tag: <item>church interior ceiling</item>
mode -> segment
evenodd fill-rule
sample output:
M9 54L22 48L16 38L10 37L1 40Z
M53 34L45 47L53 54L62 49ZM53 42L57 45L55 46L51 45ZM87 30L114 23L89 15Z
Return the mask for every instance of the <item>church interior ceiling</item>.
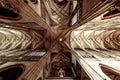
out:
M9 79L14 80L18 79L19 80L56 80L56 77L61 80L64 76L66 79L79 80L119 80L120 78L120 38L120 0L0 0L0 80L7 80ZM17 70L18 68L18 73L12 72L11 71ZM8 76L9 72L10 72L12 77ZM18 75L14 78L12 74Z

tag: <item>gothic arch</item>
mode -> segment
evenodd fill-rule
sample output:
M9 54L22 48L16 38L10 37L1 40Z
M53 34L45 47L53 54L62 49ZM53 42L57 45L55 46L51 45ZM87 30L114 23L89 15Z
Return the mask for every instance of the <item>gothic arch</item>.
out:
M110 66L102 64L100 64L101 69L103 72L104 73L112 80L119 80L120 78L120 71Z
M17 77L21 77L19 76L24 72L25 68L25 66L21 64L17 64L9 66L8 66L1 69L0 70L0 80L15 80L19 78Z

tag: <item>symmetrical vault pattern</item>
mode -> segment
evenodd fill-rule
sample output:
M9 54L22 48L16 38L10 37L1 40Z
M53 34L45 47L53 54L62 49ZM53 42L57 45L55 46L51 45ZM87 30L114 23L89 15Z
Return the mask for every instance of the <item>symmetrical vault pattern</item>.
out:
M9 65L18 64L22 64L23 72L16 80L56 80L60 79L75 80L119 80L120 72L120 51L119 53L120 47L120 23L119 25L120 17L120 0L0 0L0 80L4 80L8 74L3 72L11 70ZM27 61L23 60L29 58ZM7 65L10 68L6 68ZM7 74L5 76L2 74ZM112 77L115 76L116 78Z
M72 35L74 36L72 37L73 41L75 41L77 43L79 43L79 47L82 49L86 49L85 48L96 50L97 49L106 49L104 50L109 49L114 49L119 50L120 46L120 29L119 28L117 29L98 29L90 30L86 30L82 29L84 30L79 30L79 34L78 32L76 36L74 32Z
M34 50L40 48L41 44L43 43L42 36L37 32L33 30L18 30L14 29L2 28L1 26L0 31L0 38L1 36L0 41L0 48L1 52L3 50L9 51L10 50L18 49L22 50L27 49L33 49ZM8 26L9 27L8 25L4 25L4 26Z
M61 1L55 0L43 0L44 3L47 11L49 12L47 13L51 16L50 17L55 24L55 25L52 26L55 27L64 27L62 28L68 27L69 19L70 21L70 16L68 15L70 15L69 11L70 7L69 9L70 5L70 1L64 0L60 2Z

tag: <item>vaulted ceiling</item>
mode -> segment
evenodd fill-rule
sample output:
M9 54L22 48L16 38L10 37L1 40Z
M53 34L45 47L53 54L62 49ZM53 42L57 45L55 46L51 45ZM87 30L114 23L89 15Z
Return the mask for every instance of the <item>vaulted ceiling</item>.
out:
M120 18L120 0L0 0L0 60L1 60L0 64L3 64L5 62L15 60L25 59L29 58L29 60L33 58L35 58L35 60L39 60L38 62L21 76L19 80L23 79L34 80L40 78L39 74L40 74L49 57L52 57L50 64L55 69L66 66L72 66L71 62L73 58L69 56L75 55L76 60L77 60L82 68L88 72L87 74L97 80L101 80L101 75L100 75L93 70L93 66L91 69L88 58L95 59L98 64L97 60L101 61L109 58L109 57L115 60L120 60L119 54L120 44L120 22L119 24ZM82 51L76 51L76 52L72 49L78 49ZM54 67L57 65L59 67ZM107 67L102 67L103 69ZM102 78L103 80L103 75ZM96 78L97 75L97 79Z
M103 18L106 18L107 15L109 19L109 14L111 15L113 10L115 12L113 14L119 13L119 1L117 0L91 0L93 1L85 0L20 0L0 0L0 17L1 33L1 37L4 39L1 39L1 43L3 40L7 43L2 43L2 50L7 49L30 49L47 49L51 47L53 47L53 50L59 50L63 49L66 50L70 48L70 34L73 30L100 15L108 11L110 12L103 16ZM101 24L99 20L95 26L98 26L99 22L101 26ZM14 41L15 39L16 41L16 42ZM115 11L114 10L116 10L116 13Z

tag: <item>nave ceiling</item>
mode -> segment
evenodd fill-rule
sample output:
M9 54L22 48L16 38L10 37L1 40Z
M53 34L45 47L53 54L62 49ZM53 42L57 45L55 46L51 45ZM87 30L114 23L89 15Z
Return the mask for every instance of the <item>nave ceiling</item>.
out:
M41 71L45 68L45 76L54 76L49 73L56 75L58 70L62 68L66 69L69 76L70 76L84 75L80 77L84 80L89 80L93 78L96 80L105 80L103 79L111 80L103 74L99 74L95 71L90 66L94 64L98 66L99 65L99 68L103 69L103 72L107 74L108 69L101 63L102 67L97 63L105 62L110 60L112 64L116 60L119 64L120 56L119 54L120 46L120 0L0 0L0 55L1 65L7 62L17 61L21 61L20 63L25 65L25 66L29 67L21 76L18 80L39 80L42 75ZM69 74L72 70L70 70L72 65L76 65L76 69L78 69L77 75L75 73ZM38 61L35 63L33 62L30 67L29 62L21 62L26 60L27 61ZM115 68L112 72L112 76L116 72ZM116 75L117 79L120 76ZM74 56L76 58L73 58L73 54ZM56 71L56 74L53 72ZM95 69L97 69L96 67L95 65ZM120 72L116 73L119 74ZM93 64L90 63L93 62Z
M57 48L57 47L61 47L61 49L66 47L67 48L65 49L70 48L69 43L70 45L70 34L72 30L87 22L101 14L106 12L109 10L113 11L117 9L119 13L119 1L115 0L104 0L106 1L100 0L95 0L93 4L89 3L91 2L87 0L48 0L21 0L23 1L15 0L1 0L0 3L0 11L1 9L0 17L1 25L5 28L11 29L12 28L19 29L19 28L24 29L26 29L37 31L41 30L40 31L38 34L40 38L39 40L40 44L38 45L44 46L41 48L47 48L51 46L51 44L55 43L56 45L56 50ZM27 32L28 34L29 35L33 35L32 34ZM93 24L96 26L98 25ZM43 42L44 44L44 45L42 44ZM101 22L96 22L99 23ZM102 26L101 23L100 25ZM92 24L91 26L93 26ZM23 30L25 31L27 30ZM62 40L62 44L61 42ZM64 45L65 47L63 47ZM96 5L97 4L99 5ZM34 41L33 42L34 44Z

